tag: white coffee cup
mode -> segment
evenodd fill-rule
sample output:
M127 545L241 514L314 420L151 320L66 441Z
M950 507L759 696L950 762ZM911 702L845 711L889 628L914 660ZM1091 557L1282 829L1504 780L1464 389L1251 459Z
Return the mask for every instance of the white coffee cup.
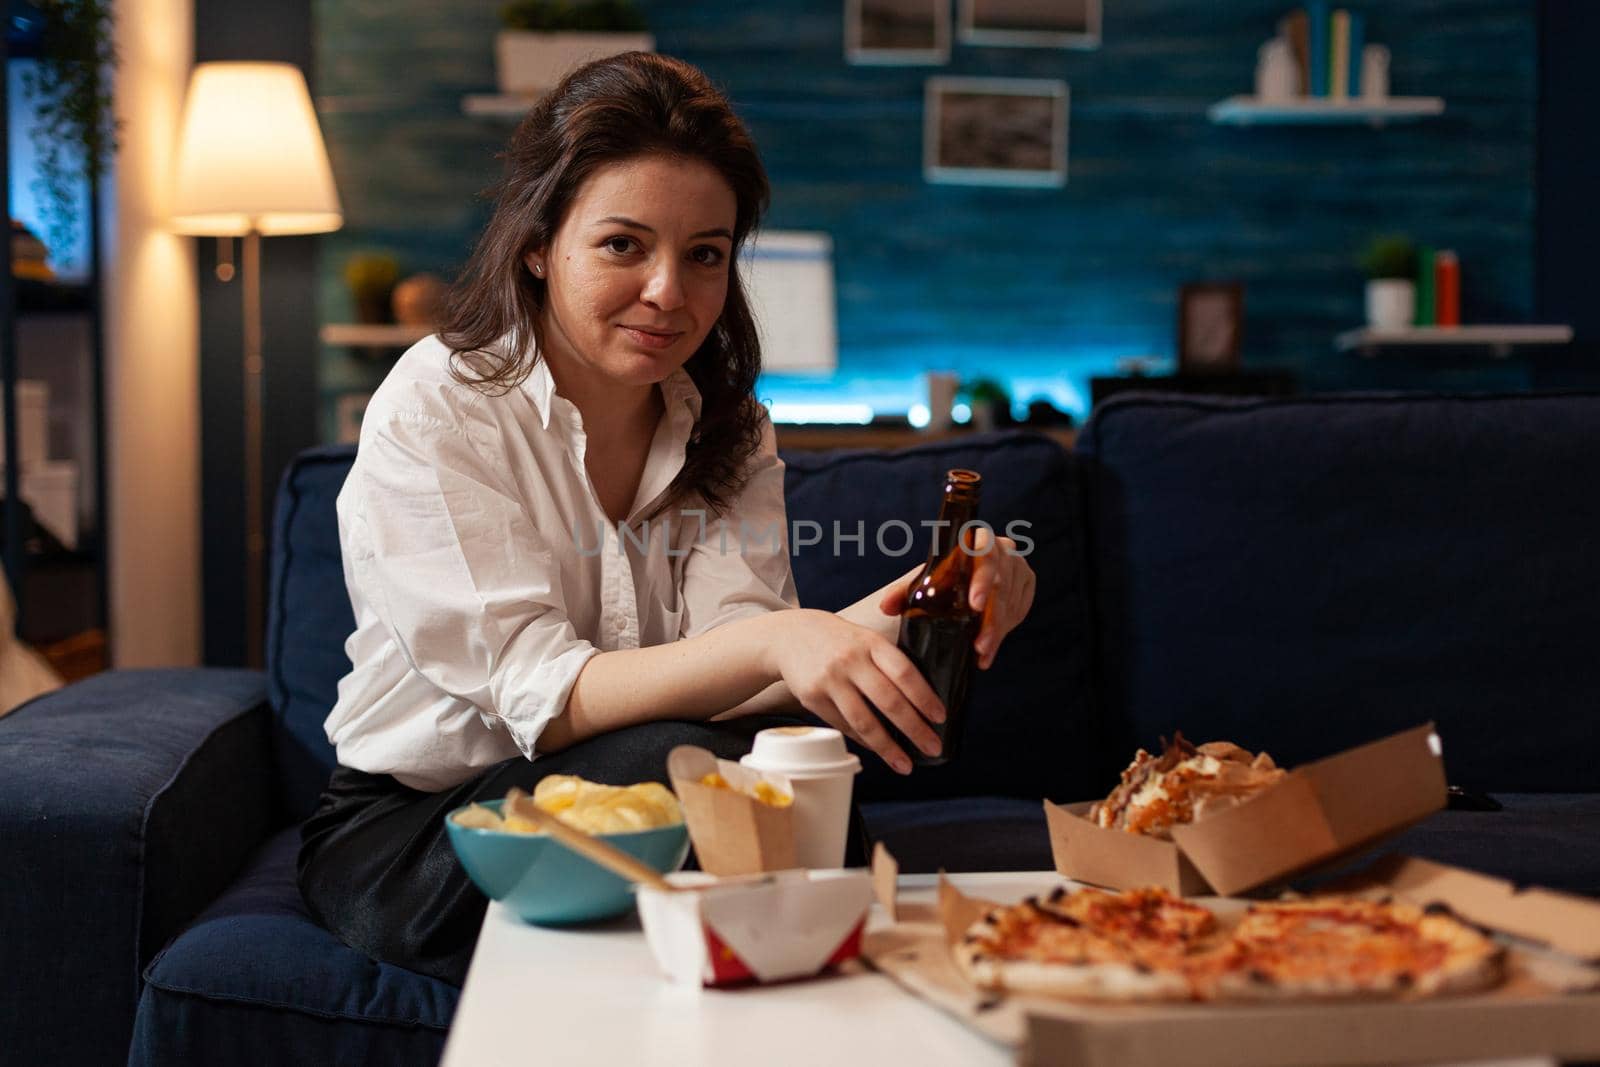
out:
M840 731L823 727L796 726L769 728L756 734L752 751L740 759L741 764L763 773L780 774L788 778L794 789L794 816L797 861L802 867L828 869L842 867L849 827L854 777L861 769L860 759L848 751Z

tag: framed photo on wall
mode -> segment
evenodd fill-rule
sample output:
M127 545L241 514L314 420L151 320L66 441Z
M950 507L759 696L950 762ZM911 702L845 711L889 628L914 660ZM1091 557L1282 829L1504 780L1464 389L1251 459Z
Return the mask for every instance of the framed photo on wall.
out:
M1179 296L1178 335L1178 369L1180 374L1227 374L1239 372L1242 339L1244 286L1238 282L1192 283L1181 286Z
M959 0L958 37L962 44L1019 47L1098 48L1101 40L1101 0Z
M848 62L861 65L941 65L948 63L950 56L950 24L948 0L845 0L845 54Z
M1069 88L1064 81L1043 79L937 78L927 80L925 92L924 169L928 182L1038 187L1063 186L1067 179L1067 148Z

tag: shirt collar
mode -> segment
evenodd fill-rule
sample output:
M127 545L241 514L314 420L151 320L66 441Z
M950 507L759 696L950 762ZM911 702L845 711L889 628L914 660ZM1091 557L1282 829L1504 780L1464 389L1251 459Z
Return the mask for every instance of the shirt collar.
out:
M544 359L539 357L522 383L522 389L529 399L538 415L542 428L548 429L553 402L556 395L553 378Z
M686 370L680 367L660 383L665 408L664 417L676 423L682 420L685 424L682 435L686 441L701 413L702 399L697 387ZM522 388L537 412L542 428L548 429L551 412L557 398L554 381L544 358L536 360L530 372L522 383Z

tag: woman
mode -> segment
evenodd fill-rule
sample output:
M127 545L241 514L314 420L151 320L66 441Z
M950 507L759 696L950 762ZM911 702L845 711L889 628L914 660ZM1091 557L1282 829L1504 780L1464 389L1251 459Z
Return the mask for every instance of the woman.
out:
M664 778L665 754L678 743L696 743L730 757L747 750L752 715L808 712L841 729L905 774L912 768L868 704L931 754L944 708L893 641L905 579L836 614L798 609L788 561L781 461L753 389L760 365L757 335L733 264L767 202L767 181L752 141L723 98L695 68L659 55L630 53L580 68L530 112L513 136L494 214L455 293L445 328L404 354L367 407L356 462L337 502L346 581L357 622L345 648L353 664L326 725L340 763L302 838L300 885L311 911L346 942L377 958L461 983L485 905L454 859L441 824L446 811L558 772L618 783ZM970 598L989 610L977 644L982 667L1031 603L1032 571L1009 550L980 556Z

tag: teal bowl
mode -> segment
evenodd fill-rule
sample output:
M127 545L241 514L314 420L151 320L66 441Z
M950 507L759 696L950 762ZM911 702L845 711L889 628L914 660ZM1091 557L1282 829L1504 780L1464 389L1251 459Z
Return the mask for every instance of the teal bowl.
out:
M445 817L448 837L469 878L491 899L503 902L527 922L545 925L562 925L615 917L633 908L633 889L627 881L544 835L468 828L456 824L453 811ZM683 866L690 844L684 823L651 830L596 835L665 874ZM482 805L498 812L505 801L491 801Z

